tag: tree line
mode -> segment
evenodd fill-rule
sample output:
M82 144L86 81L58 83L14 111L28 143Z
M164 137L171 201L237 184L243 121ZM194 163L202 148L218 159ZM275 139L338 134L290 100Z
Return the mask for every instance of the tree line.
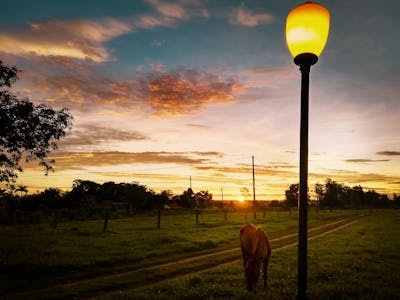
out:
M102 184L87 180L79 180L74 180L71 191L64 192L55 188L50 188L43 191L32 194L27 194L27 190L25 186L19 185L13 190L0 189L0 206L10 211L20 210L24 212L45 211L50 211L62 209L90 210L108 207L116 209L123 208L128 213L133 213L163 208L167 205L175 205L184 208L204 208L212 205L212 195L207 191L200 191L196 193L190 188L189 188L179 195L173 195L170 190L164 190L158 193L136 182L132 183L124 183L106 182Z
M328 178L324 184L317 183L313 191L316 196L312 198L309 194L309 203L313 202L323 208L348 208L371 207L375 207L380 208L387 207L400 206L400 195L393 194L392 200L387 196L389 195L379 193L374 190L370 190L364 191L363 187L359 185L352 187L337 182ZM285 205L290 207L297 206L299 188L299 184L292 184L285 192Z

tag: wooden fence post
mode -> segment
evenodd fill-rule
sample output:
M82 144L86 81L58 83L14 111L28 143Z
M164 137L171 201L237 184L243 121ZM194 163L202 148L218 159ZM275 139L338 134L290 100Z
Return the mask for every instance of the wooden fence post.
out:
M107 208L105 209L104 222L103 231L106 232L108 224L109 213L109 209Z
M161 213L161 209L158 209L158 213L157 224L157 228L160 229L160 223Z
M111 207L112 207L112 201L108 200L104 200L103 203L105 209L104 220L103 230L105 233L107 229L109 216Z

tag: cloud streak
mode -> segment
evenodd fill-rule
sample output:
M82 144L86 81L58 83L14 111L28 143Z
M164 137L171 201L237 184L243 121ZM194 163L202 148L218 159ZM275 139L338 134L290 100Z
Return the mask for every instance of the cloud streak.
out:
M123 165L134 164L174 164L186 166L198 166L212 162L212 159L223 157L223 153L211 151L212 152L202 152L198 151L192 152L130 152L108 151L101 152L62 152L54 153L49 156L49 159L54 159L56 163L55 163L54 167L57 172L61 171L82 169L90 167L103 167ZM41 168L33 164L28 164L23 168L26 170L38 170Z
M376 152L377 155L394 156L400 156L400 151L379 151L381 152Z
M264 24L268 24L272 23L275 19L273 15L266 13L259 13L261 14L253 13L243 6L239 8L229 16L229 21L231 24L240 25L248 27L255 27Z
M386 162L391 160L385 159L347 159L343 161L346 161L344 162L351 163L367 163L382 162Z
M149 140L150 138L143 134L139 132L135 131L128 131L114 128L88 124L84 124L79 127L67 135L64 139L59 142L59 148L63 149L68 148L73 148L79 146L90 146L108 143L120 142Z
M82 20L55 20L39 23L30 23L28 27L15 29L9 33L0 33L0 51L14 55L28 57L33 54L41 56L60 56L97 62L102 62L110 60L111 56L104 43L118 36L131 32L133 29L131 25L114 19L109 18L98 21Z

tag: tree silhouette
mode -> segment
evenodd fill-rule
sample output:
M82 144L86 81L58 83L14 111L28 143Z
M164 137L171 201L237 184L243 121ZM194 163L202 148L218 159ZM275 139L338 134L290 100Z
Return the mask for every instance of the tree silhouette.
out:
M71 127L72 117L66 108L59 110L55 110L49 106L41 104L36 106L26 98L20 99L9 90L18 78L19 70L15 67L6 66L0 61L0 168L0 182L4 182L10 186L18 177L16 171L23 171L20 162L24 154L24 158L27 162L35 159L39 159L39 165L43 167L46 175L52 168L53 160L48 160L47 157L51 150L57 150L57 141L66 135L66 129Z
M27 187L28 186L21 185L17 185L17 188L15 190L16 192L20 192L20 196L22 197L22 193L26 193L28 192Z
M195 194L194 193L195 204L196 202L196 207L203 208L208 207L212 205L212 194L211 194L207 191L201 191Z
M288 190L285 191L286 205L289 207L297 207L298 203L299 191L299 184L291 184Z
M182 195L180 195L178 204L186 208L195 208L196 206L196 202L194 197L194 193L192 189L190 188L189 188L185 191L184 191Z

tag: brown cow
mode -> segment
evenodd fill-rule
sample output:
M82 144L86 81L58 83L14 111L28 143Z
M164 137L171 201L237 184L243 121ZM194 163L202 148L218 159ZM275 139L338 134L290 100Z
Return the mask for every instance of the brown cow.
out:
M268 287L267 286L267 274L268 264L271 253L271 249L270 244L267 237L265 233L262 229L251 224L246 224L240 231L240 238L243 261L246 282L247 288L250 291L255 290L259 275L261 271L260 268L261 263L263 263L263 272L264 288Z

